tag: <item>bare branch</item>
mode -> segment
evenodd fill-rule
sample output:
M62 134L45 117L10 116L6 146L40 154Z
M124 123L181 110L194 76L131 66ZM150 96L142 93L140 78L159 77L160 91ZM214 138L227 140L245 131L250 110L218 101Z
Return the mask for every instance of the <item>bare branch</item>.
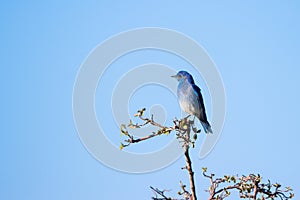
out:
M180 191L177 193L184 198L180 200L197 200L194 175L194 172L192 168L192 162L190 156L190 147L194 147L197 138L197 134L201 132L194 125L194 121L189 119L190 115L180 120L177 119L173 120L173 126L167 127L155 122L153 115L149 118L143 116L145 110L145 107L137 112L134 116L139 118L143 122L140 124L134 124L131 119L128 125L122 124L120 127L121 134L126 136L128 138L121 143L120 150L134 143L138 143L160 135L169 134L173 131L176 131L176 136L183 148L186 164L182 169L187 170L189 177L190 191L188 191L186 186L180 181ZM202 168L204 177L209 179L210 183L210 186L207 191L209 194L208 200L222 200L231 195L231 191L238 191L240 198L246 199L259 200L272 199L272 200L280 198L282 200L292 199L294 196L290 187L286 187L285 189L281 189L281 185L277 183L273 184L269 181L266 183L262 183L262 179L260 175L251 174L247 176L240 176L236 175L232 176L226 175L223 177L215 178L215 174L207 174L207 168ZM141 128L147 125L151 125L158 128L158 130L144 137L136 138L127 130L127 127L132 129ZM160 190L151 186L150 187L156 196L151 198L154 200L178 200L165 195L166 190Z
M172 131L176 131L177 133L176 135L178 139L182 139L185 144L189 144L191 141L193 146L194 146L194 141L188 140L186 140L185 134L187 130L191 129L195 132L194 136L201 131L196 128L197 127L193 127L194 121L191 121L187 119L191 116L190 115L186 117L181 120L175 119L173 121L173 126L168 127L160 124L155 121L153 116L152 114L150 118L144 117L143 116L143 115L146 109L144 108L142 109L137 111L137 112L134 116L139 118L142 122L141 124L137 123L134 124L131 119L128 125L123 124L120 126L120 130L121 134L126 136L128 137L122 144L121 142L120 149L122 149L130 145L130 144L137 143L144 141L157 136L170 134ZM155 127L158 127L158 130L146 136L138 138L136 138L130 133L129 132L127 128L128 127L132 129L141 128L147 125L151 125ZM198 137L193 137L195 141Z
M177 119L173 120L173 126L167 127L160 124L154 121L153 115L149 118L143 116L145 108L142 109L137 111L137 112L134 116L139 118L143 123L139 124L133 124L132 119L128 125L122 124L120 128L122 134L128 137L128 139L124 140L120 147L122 149L134 143L138 143L145 140L164 134L169 134L173 131L176 131L176 136L180 143L181 143L184 150L184 154L186 162L186 166L182 169L186 169L188 171L190 183L190 188L191 192L188 192L185 188L185 186L181 183L182 192L178 192L186 199L197 200L196 193L194 175L192 168L192 162L189 153L190 146L194 147L195 142L197 138L197 134L201 132L194 126L194 120L189 120L190 115L180 120ZM144 137L136 138L128 132L127 127L132 129L139 128L146 126L147 125L151 125L159 128L158 131L152 133ZM151 189L161 196L159 197L154 197L157 199L162 199L166 198L163 191L158 190L151 187ZM191 139L191 131L195 132Z
M184 168L188 171L190 183L191 195L191 199L193 200L197 200L196 194L195 183L194 177L194 173L192 169L192 162L189 154L189 150L190 146L189 145L185 145L184 148L185 148L184 150L184 154L186 162L186 167ZM189 130L186 135L188 135L189 138ZM188 138L187 138L188 140L190 139Z
M262 179L260 175L251 174L247 176L229 176L225 175L224 177L218 178L214 178L214 174L209 174L211 175L206 174L206 168L203 168L203 176L210 180L210 188L206 191L208 191L210 195L208 200L223 200L231 194L229 190L238 190L240 198L246 198L255 200L260 199L274 199L278 197L282 200L290 199L294 197L294 193L288 193L293 190L289 186L284 190L278 189L282 186L278 184L271 184L269 180L268 183L261 183ZM221 187L220 184L224 184L226 186ZM221 188L218 191L217 188Z
M151 185L150 187L153 191L155 195L156 196L151 198L154 200L172 200L172 198L168 197L163 193L168 190L160 190L157 188L153 188Z

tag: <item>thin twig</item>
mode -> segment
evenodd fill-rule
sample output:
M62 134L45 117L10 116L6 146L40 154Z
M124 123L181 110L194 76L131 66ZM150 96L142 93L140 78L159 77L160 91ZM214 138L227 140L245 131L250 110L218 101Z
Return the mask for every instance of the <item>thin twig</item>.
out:
M284 190L278 189L282 186L278 184L271 184L270 181L267 183L261 183L262 179L260 175L251 174L247 176L240 176L242 177L234 176L225 176L221 178L214 178L214 174L209 174L211 175L206 174L206 168L203 168L203 176L210 179L210 187L208 191L210 194L208 200L222 200L230 195L230 190L238 190L240 198L257 200L259 196L261 200L262 199L274 199L278 197L282 200L286 200L290 199L294 197L293 193L286 194L291 191L293 190L288 187ZM225 186L220 189L216 190L222 183L224 184L226 183L230 185ZM231 186L230 183L234 183ZM272 188L276 188L273 191Z

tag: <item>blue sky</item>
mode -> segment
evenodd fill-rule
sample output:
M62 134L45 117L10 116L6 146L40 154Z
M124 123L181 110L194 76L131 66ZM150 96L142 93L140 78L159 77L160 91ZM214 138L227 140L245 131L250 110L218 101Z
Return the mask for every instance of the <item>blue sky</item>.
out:
M140 175L118 172L103 165L92 157L86 150L80 141L74 124L72 110L72 95L75 78L81 64L91 50L107 38L120 32L139 27L159 27L173 29L191 37L204 47L217 66L223 79L227 97L226 106L227 110L225 124L221 137L213 151L203 160L197 160L197 152L194 156L194 169L199 172L202 166L207 166L209 170L217 175L259 173L264 177L294 187L296 195L300 192L298 181L299 166L298 126L300 107L299 82L299 18L299 3L295 1L250 1L202 2L192 1L177 3L170 1L129 1L87 1L81 4L79 1L19 2L10 1L2 4L0 13L1 37L1 76L2 106L0 152L2 160L0 176L0 199L150 199L152 193L149 188L150 185L171 190L170 195L177 192L180 180L187 182L185 172L179 169L185 164L182 158L172 165L159 171ZM129 68L132 63L137 64L154 60L168 63L177 70L184 62L170 55L146 52L135 55L136 61L124 58L124 64ZM209 182L196 172L197 186L200 196L206 196L203 191ZM195 77L203 91L206 100L210 97L200 77ZM136 93L137 100L130 105L133 111L135 105L142 105L141 94ZM174 96L170 98L174 109L178 109ZM112 74L120 72L116 65L110 69ZM148 95L149 104L158 100ZM148 145L151 149L155 143L149 141ZM95 98L100 98L98 90ZM112 124L112 130L117 128Z

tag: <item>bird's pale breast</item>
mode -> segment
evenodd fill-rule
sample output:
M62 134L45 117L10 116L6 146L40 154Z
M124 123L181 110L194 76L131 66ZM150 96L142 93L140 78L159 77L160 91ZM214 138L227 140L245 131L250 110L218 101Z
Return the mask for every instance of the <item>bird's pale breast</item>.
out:
M180 84L179 84L177 92L178 94L179 103L182 110L187 113L192 115L196 115L199 111L199 107L198 98L192 88L191 84L184 82Z

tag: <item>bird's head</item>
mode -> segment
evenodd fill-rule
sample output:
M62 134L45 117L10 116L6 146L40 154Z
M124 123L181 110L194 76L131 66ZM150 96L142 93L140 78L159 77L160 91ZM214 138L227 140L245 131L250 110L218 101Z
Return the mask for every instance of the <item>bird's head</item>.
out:
M194 84L194 81L192 75L185 71L180 71L175 75L174 75L170 77L176 78L179 82L182 81L186 80L192 84Z

